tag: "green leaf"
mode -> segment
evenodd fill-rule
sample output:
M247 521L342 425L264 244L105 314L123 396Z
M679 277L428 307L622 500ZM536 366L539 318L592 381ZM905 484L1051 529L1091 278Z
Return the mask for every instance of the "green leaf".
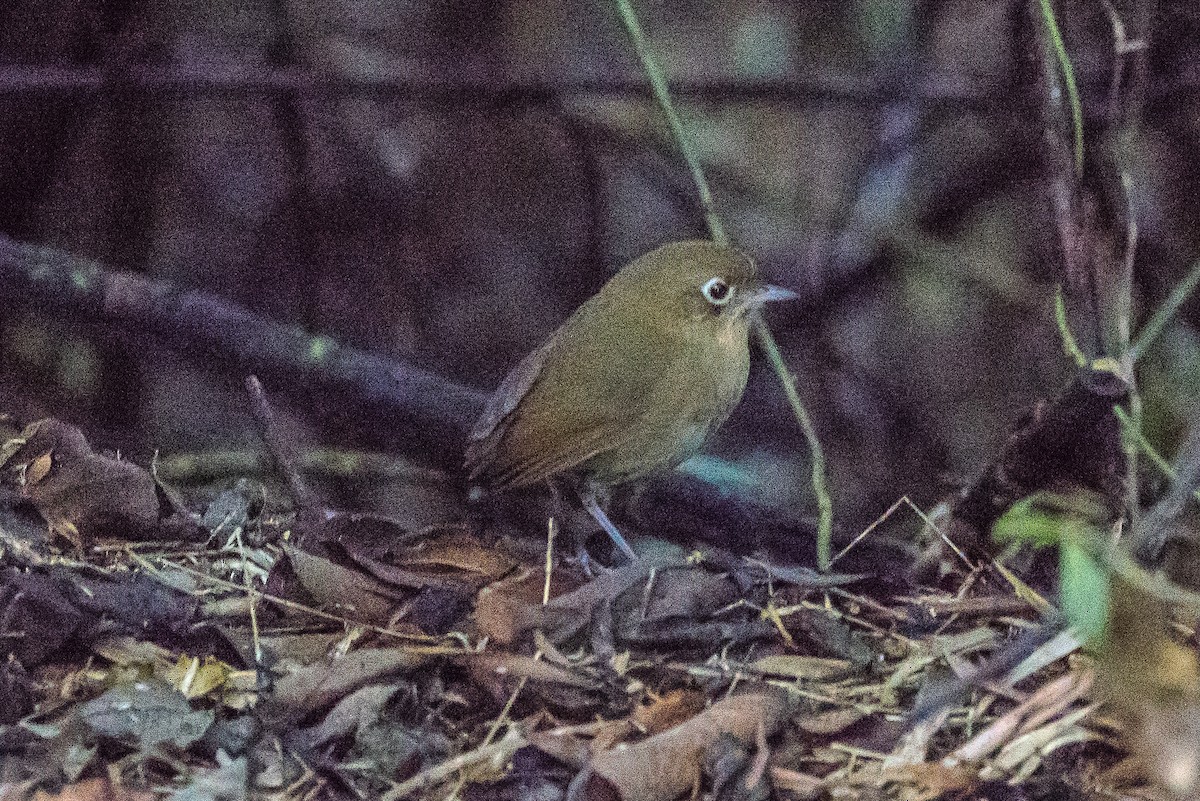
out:
M1069 623L1076 631L1083 642L1095 642L1102 639L1108 624L1109 614L1111 581L1107 571L1073 538L1064 538L1060 547L1060 585L1061 607Z
M1013 504L993 526L992 534L994 539L1001 544L1016 543L1030 544L1036 547L1044 547L1058 543L1062 535L1063 521L1061 517L1038 507L1036 503L1036 496L1031 496Z
M1093 492L1079 491L1072 493L1039 492L1025 498L1012 505L993 526L993 538L1001 544L1016 543L1030 544L1036 547L1045 547L1069 539L1090 536L1102 526L1109 513L1100 498Z

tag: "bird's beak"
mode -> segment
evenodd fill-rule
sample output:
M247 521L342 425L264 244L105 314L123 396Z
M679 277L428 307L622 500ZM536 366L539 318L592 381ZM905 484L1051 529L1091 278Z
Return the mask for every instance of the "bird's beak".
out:
M798 299L799 295L794 291L779 286L768 284L761 284L751 290L749 300L751 306L760 306L769 302Z

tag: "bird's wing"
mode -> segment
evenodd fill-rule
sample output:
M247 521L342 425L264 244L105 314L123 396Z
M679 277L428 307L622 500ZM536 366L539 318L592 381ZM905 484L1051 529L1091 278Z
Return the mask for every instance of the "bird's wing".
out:
M473 478L496 490L526 486L575 468L601 453L625 446L632 435L630 412L643 406L650 389L643 375L628 370L633 354L613 353L623 346L599 343L572 353L576 357L568 362L556 357L557 334L544 345L529 355L509 374L493 396L472 433L466 453L466 464ZM596 392L603 391L607 402L597 403Z
M494 445L503 436L511 415L537 380L544 364L558 335L557 331L541 346L528 354L505 378L489 399L480 417L469 435L465 458L465 466L472 469L472 477L488 462Z
M488 472L488 484L492 489L499 490L528 486L578 466L599 453L617 446L604 428L597 428L582 435L572 436L567 446L547 449L541 452L517 454L508 454L508 458L491 460L482 468Z
M486 440L503 428L504 421L515 409L536 381L551 349L558 336L557 332L538 348L526 355L516 367L510 371L488 400L484 410L469 435L470 447L468 451L467 462L471 462L470 450L477 447L478 443Z
M520 394L495 398L496 421L485 420L475 429L481 435L470 442L466 455L466 464L471 470L471 480L480 479L493 490L528 486L581 465L596 455L625 446L631 435L629 420L614 419L593 404L579 385L555 382L554 377L545 385L538 385L539 370L533 370L531 379L522 386L513 380L513 386L521 386ZM533 420L519 402L529 394L542 390L551 393L555 399L549 403L557 412L552 432L548 434L543 420ZM624 413L630 406L622 404L620 408ZM483 417L491 417L491 409Z

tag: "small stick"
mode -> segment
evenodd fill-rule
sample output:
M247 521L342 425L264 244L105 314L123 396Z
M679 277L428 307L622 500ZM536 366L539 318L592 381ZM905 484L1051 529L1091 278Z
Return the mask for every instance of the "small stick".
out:
M251 402L251 412L259 427L259 433L280 475L284 480L298 509L303 510L313 510L321 507L312 492L295 467L298 461L291 443L281 436L276 425L274 412L265 395L265 391L261 382L256 375L249 375L244 383Z

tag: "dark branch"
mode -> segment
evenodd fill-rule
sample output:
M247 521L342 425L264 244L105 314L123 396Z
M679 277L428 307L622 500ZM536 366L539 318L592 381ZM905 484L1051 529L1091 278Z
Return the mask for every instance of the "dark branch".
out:
M20 243L0 234L0 306L52 309L69 313L67 319L81 319L118 327L135 334L149 333L162 336L188 350L199 350L235 375L258 373L285 378L291 386L312 382L352 391L363 402L401 411L416 425L430 425L462 434L481 411L485 393L452 382L413 365L387 359L368 352L344 346L327 337L311 334L300 328L264 318L211 292L183 289L168 282L129 273L107 271L100 263L50 248Z
M288 92L314 96L376 96L442 104L480 103L502 105L520 103L540 105L557 101L565 96L594 95L651 95L651 86L641 77L544 81L474 76L450 78L422 77L404 73L349 77L324 74L302 68L207 67L200 69L132 65L119 70L9 65L0 67L0 95L54 94L89 95L132 92L159 95L237 95ZM838 101L870 104L909 100L987 110L1006 105L1012 94L1008 87L953 74L929 73L903 85L882 86L871 77L825 73L777 81L729 79L675 82L671 87L672 96L713 100L767 101L797 103Z
M352 398L361 407L383 414L371 421L413 428L409 443L421 445L423 455L447 470L459 471L464 437L483 408L485 393L457 384L413 365L337 344L332 339L266 318L210 292L183 289L165 281L105 269L100 263L50 248L20 243L0 234L0 307L50 309L70 318L118 328L138 336L152 334L201 356L207 364L240 378L248 373L275 376L279 387L320 386ZM761 547L793 557L812 558L813 527L689 477L670 473L649 481L627 501L628 512L654 530L719 543L744 553Z

